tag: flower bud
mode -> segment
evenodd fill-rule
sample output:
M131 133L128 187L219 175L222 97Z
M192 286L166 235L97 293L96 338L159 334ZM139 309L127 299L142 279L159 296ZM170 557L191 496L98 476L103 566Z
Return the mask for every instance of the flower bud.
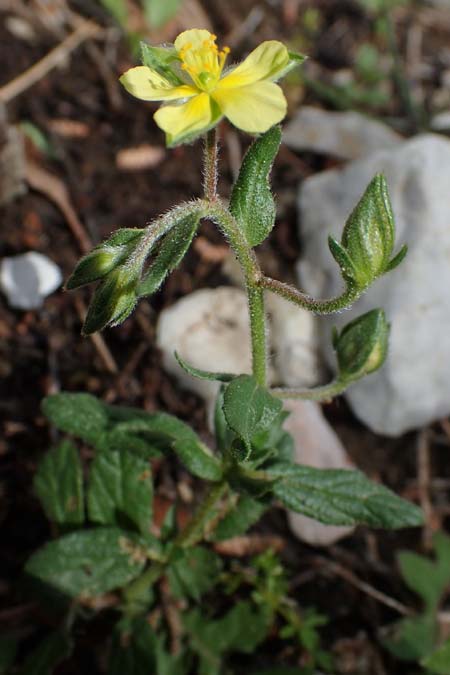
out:
M344 228L341 243L330 237L329 242L330 251L341 268L342 274L346 280L354 283L361 291L369 286L376 278L393 269L403 260L407 250L405 245L395 257L391 259L395 238L395 225L386 182L383 175L377 174L368 186L363 196L349 217Z
M386 320L383 310L375 309L357 318L344 327L340 334L336 332L333 338L333 342L337 357L340 378L349 381L356 380L377 370L383 365L386 357L388 346L389 325Z
M107 326L117 325L125 320L132 313L137 301L137 287L140 275L140 269L136 271L127 267L119 267L111 272L104 281L97 289L90 305L82 331L85 336L101 330Z
M110 238L95 248L86 256L80 260L66 284L66 289L71 290L103 278L122 263L132 252L138 243L140 238L145 230L141 229L123 228L114 233Z

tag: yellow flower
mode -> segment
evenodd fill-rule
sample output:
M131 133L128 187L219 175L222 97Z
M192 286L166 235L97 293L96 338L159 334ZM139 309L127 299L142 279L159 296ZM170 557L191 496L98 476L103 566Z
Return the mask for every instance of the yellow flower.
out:
M138 99L167 102L153 115L157 125L166 132L167 143L171 146L191 140L216 125L223 115L238 128L249 133L262 133L285 118L287 105L283 92L275 81L304 60L301 55L290 53L282 43L274 40L263 42L239 65L223 71L230 49L226 47L219 51L215 36L206 30L192 29L181 33L176 39L173 47L155 48L144 45L144 65L129 69L120 79L126 90Z

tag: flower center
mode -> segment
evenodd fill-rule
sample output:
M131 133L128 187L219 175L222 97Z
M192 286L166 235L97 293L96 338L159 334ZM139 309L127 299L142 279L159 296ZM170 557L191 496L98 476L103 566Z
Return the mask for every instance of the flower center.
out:
M184 45L179 52L179 56L182 63L181 68L186 71L199 89L210 93L215 87L220 77L227 57L230 52L229 47L224 47L220 52L216 43L217 35L211 35L209 39L203 41L202 46L194 46L189 43Z

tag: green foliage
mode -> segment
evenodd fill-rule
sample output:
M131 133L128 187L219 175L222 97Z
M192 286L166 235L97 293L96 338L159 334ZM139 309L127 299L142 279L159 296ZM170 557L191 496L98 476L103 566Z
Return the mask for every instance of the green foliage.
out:
M445 643L423 661L422 665L428 669L432 673L438 675L449 675L450 671L450 637Z
M42 406L43 412L56 427L85 441L101 451L130 451L147 458L156 456L162 452L173 450L194 474L207 480L219 480L221 476L221 467L219 462L189 426L173 416L163 413L148 413L136 409L119 406L111 406L103 403L89 394L75 393L63 393L50 396L44 399Z
M183 652L173 657L166 649L162 636L158 636L143 616L132 621L124 620L117 626L113 639L108 668L108 675L147 675L151 673L157 675L187 675L189 668L189 662Z
M347 220L340 244L330 236L329 241L330 251L341 269L342 275L347 282L354 283L358 289L365 289L378 277L395 268L404 258L407 250L405 245L395 257L391 259L395 238L395 225L386 182L384 176L380 174L374 177L361 199Z
M334 347L336 352L339 370L339 378L349 382L363 377L379 369L383 364L386 358L388 347L389 326L386 320L384 312L379 309L375 309L355 319L344 327L340 333L336 333L334 337Z
M174 85L177 85L183 82L173 67L174 64L179 63L179 57L175 48L171 49L167 47L155 47L144 42L140 42L142 64L156 71Z
M258 521L267 508L267 505L246 495L242 495L239 499L236 506L225 515L220 521L215 529L212 538L215 541L221 541L245 534L248 529Z
M33 481L34 489L42 504L45 512L49 520L59 524L71 526L83 523L84 519L84 502L82 478L82 469L77 449L69 441L65 441L46 454L39 466Z
M423 665L432 673L450 673L450 659L447 660L447 670L438 670L445 665L445 658L450 649L445 645L438 646L438 622L437 615L440 604L449 587L450 581L450 537L438 531L433 538L433 546L435 554L434 561L414 553L406 551L400 553L398 559L400 570L405 582L411 590L421 597L424 607L423 612L414 617L408 617L396 623L393 627L392 633L384 642L385 646L398 658L407 661L422 661ZM435 663L436 670L432 670Z
M175 561L168 567L168 576L172 592L175 597L180 598L188 597L194 600L199 601L202 596L216 585L220 573L222 569L222 562L219 556L209 549L197 546L178 551Z
M25 569L28 574L54 587L71 597L90 597L103 594L127 584L141 572L147 559L144 542L136 534L123 531L117 528L97 528L88 530L82 530L68 534L47 544L30 558Z
M145 14L151 26L155 28L159 28L168 22L177 12L181 4L182 0L141 0Z
M225 383L229 382L236 377L235 375L228 373L213 372L199 369L189 364L175 351L175 357L180 366L185 372L194 377L210 381L217 381Z
M97 455L91 467L88 493L87 497L89 517L92 522L105 525L128 527L135 527L144 535L148 533L150 524L152 520L152 509L153 489L151 473L148 461L128 452L105 452Z
M235 432L245 445L247 457L251 454L251 441L257 433L267 431L278 416L283 404L257 383L254 377L247 375L241 375L230 382L224 392L223 409L226 420L230 428Z
M362 524L389 529L420 526L423 521L421 510L414 505L400 498L385 487L372 482L359 471L323 469L297 465L287 464L276 466L270 470L271 477L280 479L273 485L273 494L289 508L326 524L348 526Z
M276 207L269 183L269 175L281 142L281 130L280 126L275 126L260 137L252 144L244 158L239 175L233 189L230 200L230 211L240 224L249 245L253 247L264 241L271 231L275 223Z
M155 293L160 287L170 272L172 272L180 263L189 248L196 233L199 223L199 218L197 214L190 214L180 221L177 226L166 235L153 262L138 287L138 295L141 297Z
M198 675L219 675L221 668L222 657L228 652L252 653L259 644L264 640L269 627L267 614L263 611L258 611L248 602L239 602L221 618L214 620L208 617L198 609L194 609L184 616L183 623L186 630L189 635L192 649L197 653L199 661Z
M72 649L72 642L66 635L60 632L55 632L44 639L40 644L27 658L19 675L54 675L55 667L65 660L70 656Z

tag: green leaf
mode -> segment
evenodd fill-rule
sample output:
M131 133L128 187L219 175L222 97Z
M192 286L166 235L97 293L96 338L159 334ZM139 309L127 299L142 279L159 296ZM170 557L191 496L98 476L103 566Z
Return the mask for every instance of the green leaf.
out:
M389 529L420 526L423 522L422 511L416 506L400 498L385 487L371 481L359 471L322 469L305 466L287 464L272 468L268 471L273 478L280 478L273 486L273 494L283 502L288 508L326 524L348 526L360 524Z
M275 223L276 209L274 199L270 189L269 180L269 175L281 142L281 130L280 126L274 126L254 142L244 157L239 175L233 188L230 200L230 210L242 229L249 245L253 247L264 241L271 231Z
M141 0L142 5L147 19L153 28L160 28L176 15L182 0Z
M430 656L426 658L422 661L422 665L434 674L439 675L450 675L450 638Z
M83 476L81 464L77 450L70 441L65 441L47 453L41 461L33 482L34 490L41 502L48 519L58 524L67 525L81 524L84 520Z
M21 675L53 675L56 667L70 656L72 649L72 644L67 636L59 632L55 632L47 637L28 657L25 662L21 671Z
M59 429L83 440L89 444L95 446L102 432L107 427L108 419L106 406L97 398L89 394L79 393L75 394L61 393L46 397L42 403L42 410L45 416Z
M146 553L139 536L114 528L97 528L90 530L74 532L47 544L30 558L25 569L28 574L72 597L89 597L103 594L127 584L140 574L146 562Z
M106 10L110 13L120 26L124 28L126 25L128 14L126 3L126 0L100 0L100 2Z
M204 547L191 547L180 552L180 556L171 564L168 570L168 577L172 592L177 598L183 598L188 597L194 600L199 601L201 597L215 586L218 581L219 575L222 569L222 562L219 556L211 550Z
M189 667L189 662L183 652L174 657L166 651L162 637L157 635L144 617L140 617L130 622L125 620L116 628L112 643L112 647L109 659L108 675L150 675L150 673L157 675L186 675Z
M0 637L0 675L6 675L10 673L15 660L17 650L18 640L12 635L4 635Z
M234 651L251 654L264 639L268 632L271 624L266 613L253 608L249 602L238 602L230 611L221 618L216 620L211 620L199 609L194 609L184 616L183 621L184 626L191 638L191 648L199 654L201 664L199 672L205 675L216 673L221 662L221 656L227 652Z
M223 410L229 426L235 431L245 444L249 456L251 449L251 442L256 433L268 430L282 409L282 402L274 397L264 388L257 383L254 377L247 375L241 375L233 380L225 389Z
M199 221L199 215L195 213L185 217L178 223L173 228L166 236L162 242L158 252L148 271L138 286L138 295L141 297L155 293L160 287L169 273L173 271L179 264L185 255L191 244L198 227Z
M239 498L237 505L230 511L224 517L217 526L212 537L213 541L221 541L245 534L249 528L257 522L267 508L267 505L248 496L244 495Z
M436 555L436 562L417 554L406 551L398 553L398 561L402 575L407 585L422 598L428 611L435 612L450 583L450 537L439 531L433 538L433 544Z
M97 455L91 467L88 494L88 507L89 517L92 522L107 525L115 525L129 528L131 522L143 535L148 534L152 519L152 510L153 488L150 466L148 461L128 452L105 452Z
M192 376L196 378L201 379L212 381L218 381L222 382L227 383L234 379L237 376L229 373L214 372L208 371L196 368L188 363L176 352L174 354L177 361L183 370Z
M429 613L421 616L410 618L406 618L396 623L393 628L393 635L383 640L383 645L397 658L404 661L416 662L429 655L434 648L437 635L437 627L435 617Z

